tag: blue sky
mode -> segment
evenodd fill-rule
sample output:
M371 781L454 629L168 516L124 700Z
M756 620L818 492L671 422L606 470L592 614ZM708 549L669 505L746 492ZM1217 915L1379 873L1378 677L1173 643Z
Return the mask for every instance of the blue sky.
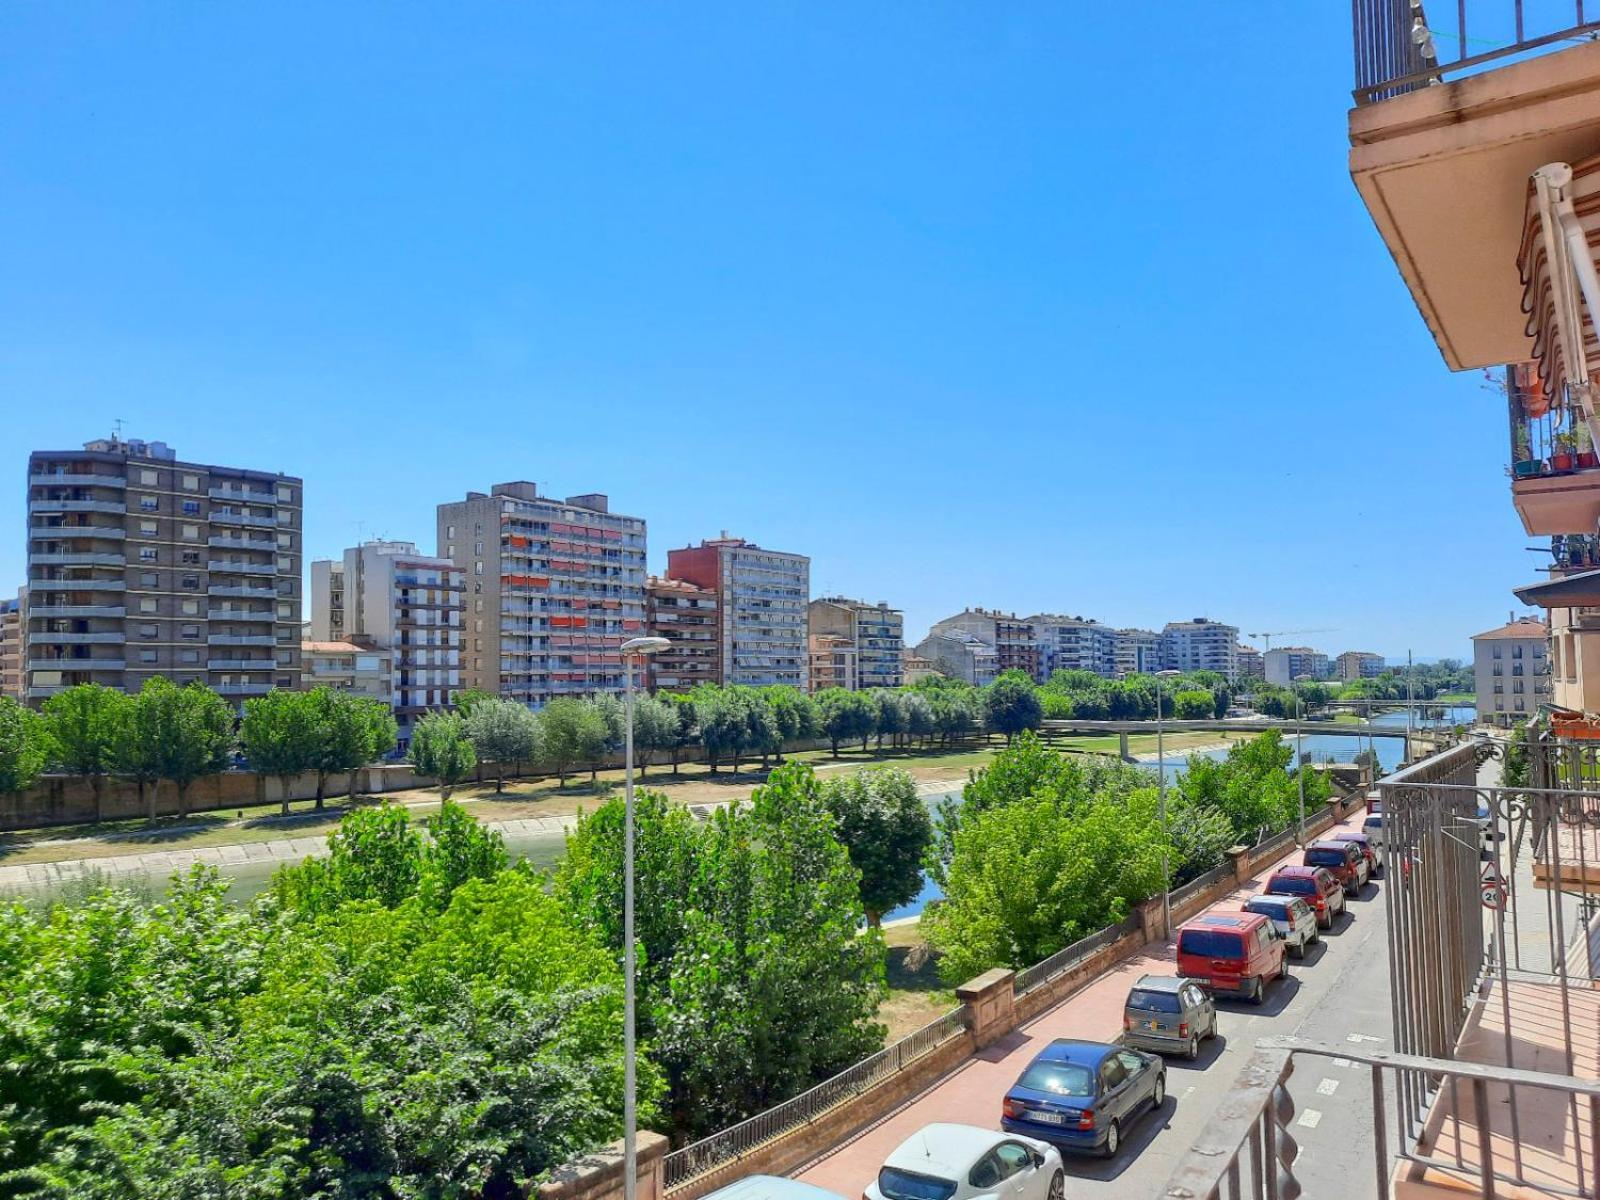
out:
M1501 622L1539 563L1509 504L1504 403L1476 376L1447 373L1346 174L1349 12L1337 5L1188 5L1136 22L1125 5L1006 4L154 4L78 2L0 6L0 470L18 503L0 546L0 581L24 577L22 482L26 453L111 432L169 440L183 457L284 470L306 477L308 554L323 557L374 531L433 544L433 504L502 479L529 478L562 495L597 489L650 522L651 556L723 529L813 558L813 588L902 605L910 635L967 604L1082 613L1124 626L1209 614L1250 631L1331 627L1305 639L1326 649L1465 656L1469 634Z

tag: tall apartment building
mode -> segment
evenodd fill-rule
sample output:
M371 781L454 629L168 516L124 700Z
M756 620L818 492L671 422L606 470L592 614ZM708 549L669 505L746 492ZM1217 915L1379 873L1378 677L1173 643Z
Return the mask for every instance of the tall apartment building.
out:
M646 584L646 622L649 634L669 639L671 647L649 658L652 690L686 693L702 682L717 683L721 681L719 608L717 591L684 581L652 576Z
M820 633L814 632L809 635L809 688L814 693L837 688L854 691L860 688L857 654L853 638L844 634L828 632Z
M718 600L721 683L756 686L787 685L806 691L809 685L808 603L809 599L809 557L766 549L740 538L733 538L725 536L668 552L668 576L716 592Z
M1261 652L1243 642L1236 644L1236 666L1233 681L1238 682L1265 679L1265 663Z
M1020 670L1039 683L1046 679L1041 648L1037 641L1035 628L1029 620L995 610L969 609L935 623L930 630L931 635L959 631L977 638L994 649L998 671Z
M95 682L132 692L152 677L202 682L233 700L301 684L301 597L303 482L285 474L184 462L164 443L114 437L87 442L82 450L35 451L28 463L27 697L33 701L80 682Z
M943 674L980 686L993 682L1000 672L997 648L961 628L951 628L941 632L932 632L914 648L916 655L935 664Z
M1150 673L1161 669L1161 635L1154 631L1132 628L1115 630L1114 662L1115 674L1119 678L1134 674Z
M1531 717L1541 705L1552 702L1551 667L1548 652L1550 631L1542 619L1523 618L1473 636L1473 657L1477 710L1480 718L1496 724L1508 725Z
M425 555L411 542L373 540L346 550L340 560L318 560L312 563L311 641L316 644L349 644L387 652L380 658L390 672L388 691L404 746L416 722L427 712L448 707L462 686L461 657L465 626L465 573L451 559ZM322 667L341 666L348 652L338 651Z
M862 689L901 687L904 681L903 613L884 602L873 604L841 597L829 597L811 601L808 612L814 663L820 637L841 637L854 663L853 683L845 686ZM824 688L813 679L812 690L819 691Z
M1275 647L1265 652L1264 659L1265 680L1268 684L1286 686L1302 678L1317 680L1328 678L1331 672L1330 663L1327 655L1308 647Z
M520 481L495 484L489 493L469 492L464 500L438 505L438 551L464 573L467 599L462 655L462 683L537 707L558 696L622 691L621 643L642 633L646 613L646 522L640 518L611 513L605 494L581 494L562 500L540 495L534 482Z
M1162 655L1164 668L1188 672L1201 670L1214 671L1231 680L1237 676L1237 649L1239 628L1203 617L1197 617L1192 620L1166 623L1162 632Z
M1082 670L1109 678L1117 673L1117 635L1115 630L1090 619L1056 614L1036 614L1026 619L1034 631L1040 657L1040 675L1047 679L1054 672L1060 670Z
M1346 651L1337 656L1334 674L1342 681L1353 681L1358 679L1375 677L1383 673L1386 664L1383 656L1374 653L1357 651Z
M26 589L17 596L0 600L0 696L20 700L24 698L23 670L24 654L24 613L26 601Z

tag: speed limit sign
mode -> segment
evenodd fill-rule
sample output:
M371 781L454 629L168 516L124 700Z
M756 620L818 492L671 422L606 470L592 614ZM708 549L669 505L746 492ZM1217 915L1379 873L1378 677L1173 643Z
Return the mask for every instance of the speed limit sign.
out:
M1485 867L1481 883L1481 902L1484 908L1494 910L1504 909L1506 903L1507 891L1497 869L1491 864Z

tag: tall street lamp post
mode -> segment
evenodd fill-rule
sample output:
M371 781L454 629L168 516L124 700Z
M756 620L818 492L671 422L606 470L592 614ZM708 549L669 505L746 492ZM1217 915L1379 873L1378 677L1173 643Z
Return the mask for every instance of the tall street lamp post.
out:
M633 678L635 662L670 647L669 639L657 637L639 637L624 642L621 647L625 685L625 820L624 847L624 961L625 983L624 1045L625 1061L624 1096L624 1200L635 1200L637 1191L636 1128L636 1066L635 987L636 961L634 929L634 796L633 773L634 745L633 720Z
M1298 686L1295 690L1297 719L1296 728L1296 777L1298 785L1298 812L1297 845L1303 849L1305 842L1305 807L1303 734L1304 706L1301 692ZM1302 683L1311 679L1309 675L1295 676L1295 683Z
M1158 811L1163 837L1161 856L1163 877L1162 904L1164 937L1171 938L1170 873L1168 856L1169 832L1166 813L1166 765L1164 759L1164 732L1162 708L1163 680L1177 677L1182 673L1175 670L1162 670L1154 673L1156 691L1158 754Z

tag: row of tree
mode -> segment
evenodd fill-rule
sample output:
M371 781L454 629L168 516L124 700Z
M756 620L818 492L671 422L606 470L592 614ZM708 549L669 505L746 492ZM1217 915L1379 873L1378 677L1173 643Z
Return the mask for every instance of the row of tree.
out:
M1053 719L1114 720L1154 720L1157 714L1158 686L1162 716L1183 720L1200 720L1224 717L1232 701L1232 690L1224 675L1208 671L1189 672L1173 679L1157 680L1155 676L1141 674L1115 680L1082 670L1057 670L1039 690L1045 717Z
M285 869L250 907L232 907L216 874L196 868L156 904L112 888L48 905L5 904L0 915L0 1195L67 1197L477 1197L511 1200L551 1170L619 1136L622 1108L622 803L613 799L583 818L553 879L509 860L501 839L448 800L422 831L398 805L363 807L343 819L325 855ZM648 790L639 797L637 830L641 1121L685 1140L793 1096L881 1046L884 1031L875 1016L886 989L882 938L862 930L865 895L881 909L914 895L933 827L909 777L896 771L822 783L806 766L785 765L745 804L700 823Z

